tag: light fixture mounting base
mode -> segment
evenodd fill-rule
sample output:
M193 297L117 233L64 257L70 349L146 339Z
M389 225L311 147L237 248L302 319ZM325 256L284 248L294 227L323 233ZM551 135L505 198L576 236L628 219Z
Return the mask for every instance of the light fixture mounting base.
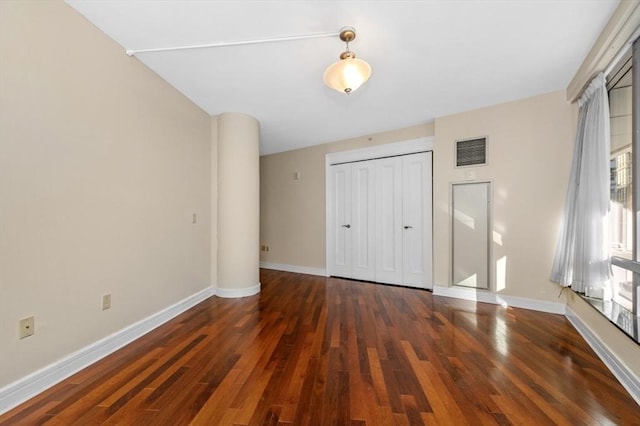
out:
M347 43L350 42L356 38L356 33L355 28L351 27L344 27L340 29L340 31L339 36L342 41Z

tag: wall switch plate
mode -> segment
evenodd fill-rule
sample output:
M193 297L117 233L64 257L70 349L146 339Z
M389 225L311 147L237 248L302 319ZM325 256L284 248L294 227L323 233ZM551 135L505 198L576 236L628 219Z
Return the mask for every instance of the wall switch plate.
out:
M300 172L296 171L297 172L294 172L293 176L294 180L300 180Z
M30 316L19 321L19 338L22 339L31 336L35 333L35 323L34 316Z
M197 214L195 213L193 213L192 218L192 223L195 224L197 223Z
M106 310L111 308L111 295L109 294L107 294L102 296L102 310Z

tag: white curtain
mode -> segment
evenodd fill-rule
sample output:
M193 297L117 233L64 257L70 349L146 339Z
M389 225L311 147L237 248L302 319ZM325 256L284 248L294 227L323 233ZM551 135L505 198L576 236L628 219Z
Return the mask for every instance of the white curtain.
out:
M610 202L610 143L609 106L604 74L601 73L592 81L579 100L579 118L569 185L561 230L558 241L551 276L551 280L563 286L569 286L574 290L581 293L601 294L610 277L608 226L608 217Z

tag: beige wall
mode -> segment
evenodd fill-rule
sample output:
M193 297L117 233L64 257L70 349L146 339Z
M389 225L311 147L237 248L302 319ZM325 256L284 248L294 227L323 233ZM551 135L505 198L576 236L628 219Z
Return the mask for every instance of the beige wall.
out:
M325 268L326 259L325 246L325 154L425 137L433 136L433 124L429 123L407 128L295 150L260 157L260 195L261 201L260 236L262 245L269 245L269 252L261 252L260 261L315 268ZM294 180L294 172L300 172L300 180Z
M160 310L211 285L210 269L211 143L211 118L135 59L126 56L123 49L61 1L1 1L0 6L0 381L1 387ZM24 340L18 340L18 319L35 314L37 334ZM101 311L101 295L112 293L112 309ZM199 223L192 224L192 213L198 213Z
M440 118L435 120L434 165L434 271L436 285L450 285L450 183L465 181L465 171L471 170L475 172L477 180L491 180L493 184L493 238L491 262L492 287L503 294L558 302L558 287L548 280L569 177L577 109L566 101L562 91ZM488 136L488 166L454 169L454 141L479 136ZM495 265L501 259L506 265L506 279L496 284Z

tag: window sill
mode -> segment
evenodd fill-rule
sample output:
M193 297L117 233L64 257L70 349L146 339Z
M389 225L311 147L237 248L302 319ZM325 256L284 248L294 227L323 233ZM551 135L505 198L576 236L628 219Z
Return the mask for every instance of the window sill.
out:
M593 307L612 323L621 330L635 342L640 345L640 317L633 314L634 313L621 305L613 301L605 301L598 299L588 297L583 294L579 294L580 297Z

